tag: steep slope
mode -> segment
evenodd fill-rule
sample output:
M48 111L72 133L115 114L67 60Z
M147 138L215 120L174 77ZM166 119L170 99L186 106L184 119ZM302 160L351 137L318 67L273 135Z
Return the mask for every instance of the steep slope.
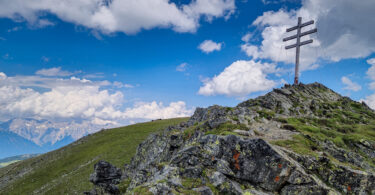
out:
M112 163L117 166L121 166L126 162L128 163L135 152L137 145L147 137L151 132L156 132L169 126L174 125L187 120L187 118L180 118L176 119L162 120L145 123L142 123L114 129L104 130L85 137L63 148L29 159L15 163L0 169L0 194L80 194L84 191L92 188L92 184L87 180L94 164L100 159L104 159Z
M108 192L114 194L122 193L137 194L375 194L375 113L367 105L356 102L340 95L318 83L313 84L287 85L280 89L276 89L264 96L246 101L233 108L228 107L214 106L205 109L198 108L188 122L166 129L162 132L154 134L140 144L130 164L126 165L123 171L103 161L95 165L95 171L89 179L97 186L89 194Z

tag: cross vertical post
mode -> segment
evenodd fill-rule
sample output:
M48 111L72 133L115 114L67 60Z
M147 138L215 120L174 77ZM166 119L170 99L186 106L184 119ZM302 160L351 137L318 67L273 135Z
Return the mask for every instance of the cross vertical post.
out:
M296 86L299 82L299 64L300 48L301 46L312 43L313 41L312 39L305 41L301 42L301 37L305 36L309 34L315 33L317 32L317 28L301 33L303 27L313 24L314 24L314 20L304 23L302 23L302 17L298 17L298 22L297 26L290 28L287 29L286 32L290 32L296 30L297 30L297 34L283 39L284 42L287 41L294 39L296 39L296 44L290 45L285 47L287 50L295 47L296 49L295 70L295 74L294 83Z
M299 82L299 64L300 48L300 35L301 29L300 25L301 27L302 18L300 17L298 17L298 21L297 38L296 55L295 64L295 75L294 84L298 84Z

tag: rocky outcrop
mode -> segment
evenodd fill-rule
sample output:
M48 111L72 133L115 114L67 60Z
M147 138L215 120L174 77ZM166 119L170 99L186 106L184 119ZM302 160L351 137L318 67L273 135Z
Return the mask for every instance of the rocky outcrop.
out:
M299 163L295 161L282 151L274 147L262 139L246 139L233 135L223 136L198 134L194 137L184 143L181 147L171 150L171 137L161 142L157 135L151 136L147 141L153 140L151 145L153 149L147 148L139 147L136 155L128 171L134 170L128 177L132 179L127 191L132 192L141 186L156 194L164 194L175 193L186 190L189 186L184 185L187 180L196 180L200 182L199 189L204 189L209 194L216 190L222 193L237 194L242 194L246 192L250 192L254 194L270 193L293 194L308 194L313 191L319 194L326 194L334 191L325 185L313 176L306 173ZM208 186L214 187L214 191Z
M94 165L94 173L90 175L90 180L94 185L99 187L99 191L98 189L94 189L91 191L86 193L86 194L91 195L99 194L105 192L111 194L119 194L120 192L116 184L119 184L121 179L122 173L121 169L117 168L109 163L104 161L100 161Z
M336 93L320 84L316 83L308 85L287 85L258 98L244 102L233 108L217 106L212 106L208 108L197 108L194 114L187 123L165 129L163 132L151 135L138 146L136 153L130 164L124 166L124 174L113 177L113 173L121 173L110 165L103 165L104 169L95 166L96 172L92 177L92 181L101 180L103 184L95 183L109 193L144 194L305 194L375 194L374 157L374 138L356 139L363 135L372 136L363 131L369 128L375 118L374 112L365 105L353 101ZM117 192L108 191L108 186L113 186L120 182L123 187ZM352 134L356 137L345 137ZM121 181L117 180L121 175Z
M332 186L339 191L348 194L375 194L375 177L373 173L359 170L353 170L351 167L339 165L333 162L329 158L322 156L318 158L314 158L310 156L302 156L289 151L286 151L289 155L303 166L305 170L311 174L314 174L319 176L323 182L327 183Z

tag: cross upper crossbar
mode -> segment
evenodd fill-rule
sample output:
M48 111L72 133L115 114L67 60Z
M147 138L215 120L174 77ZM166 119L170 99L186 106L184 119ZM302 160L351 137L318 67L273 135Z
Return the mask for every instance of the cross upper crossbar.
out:
M311 21L304 23L299 26L298 25L290 28L285 31L287 32L291 32L289 31L297 30L300 26L301 28L309 25L314 24L314 20L311 20Z

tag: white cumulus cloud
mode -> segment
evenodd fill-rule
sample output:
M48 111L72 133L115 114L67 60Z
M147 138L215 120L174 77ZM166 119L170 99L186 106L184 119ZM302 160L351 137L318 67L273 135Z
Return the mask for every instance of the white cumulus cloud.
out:
M370 89L375 90L375 58L371 58L373 59L368 59L367 62L370 66L371 64L371 66L367 71L366 73L368 78L371 80L370 85L369 83Z
M131 118L135 119L139 118L144 119L163 119L177 117L185 117L189 116L193 113L193 109L187 109L186 104L185 102L181 101L173 102L168 105L169 106L165 106L160 102L158 103L155 101L151 102L140 102L136 104L135 104L133 108L129 108L125 110L124 115L127 118Z
M355 92L360 90L363 88L360 85L350 80L348 77L345 76L341 78L342 83L345 85L344 89L347 90L351 91L355 91Z
M74 73L67 71L61 70L61 67L52 67L54 68L44 69L39 70L35 73L38 75L47 76L62 76L62 77L66 76L70 76L74 74Z
M367 62L370 66L371 65L367 72L366 71L367 76L371 81L369 85L370 89L375 90L375 58L371 58L373 59L368 59ZM360 100L364 102L368 105L373 109L375 109L375 93L369 96L365 97L365 99Z
M370 108L375 109L375 94L371 94L373 95L368 96L364 99L360 100L366 103Z
M222 43L217 43L211 40L206 40L202 42L198 47L200 50L206 53L210 53L214 51L220 51L222 46Z
M150 29L158 27L169 28L179 32L194 32L198 28L200 19L203 17L210 21L215 18L223 17L228 18L235 10L235 0L194 0L186 4L178 5L168 0L73 0L35 0L31 1L19 0L14 0L10 1L0 1L0 17L5 17L17 20L23 19L37 26L44 26L53 25L53 23L45 19L41 13L45 12L53 14L62 20L86 27L98 30L104 33L121 32L129 34L136 33L143 29Z
M253 35L252 33L248 33L244 35L241 39L241 40L245 42L249 42Z
M233 63L229 66L222 72L218 75L210 79L203 81L203 86L199 90L199 94L208 96L213 95L218 95L237 96L242 97L255 92L264 91L271 89L277 85L275 81L268 79L267 76L270 73L275 73L277 70L275 65L273 64L256 62L252 60L246 61L241 60Z
M369 78L374 81L375 81L375 58L373 58L368 60L367 61L367 62L370 66L371 64L371 66L366 73Z
M181 64L176 67L176 71L181 72L185 72L187 70L188 66L188 64L187 63L183 63Z

